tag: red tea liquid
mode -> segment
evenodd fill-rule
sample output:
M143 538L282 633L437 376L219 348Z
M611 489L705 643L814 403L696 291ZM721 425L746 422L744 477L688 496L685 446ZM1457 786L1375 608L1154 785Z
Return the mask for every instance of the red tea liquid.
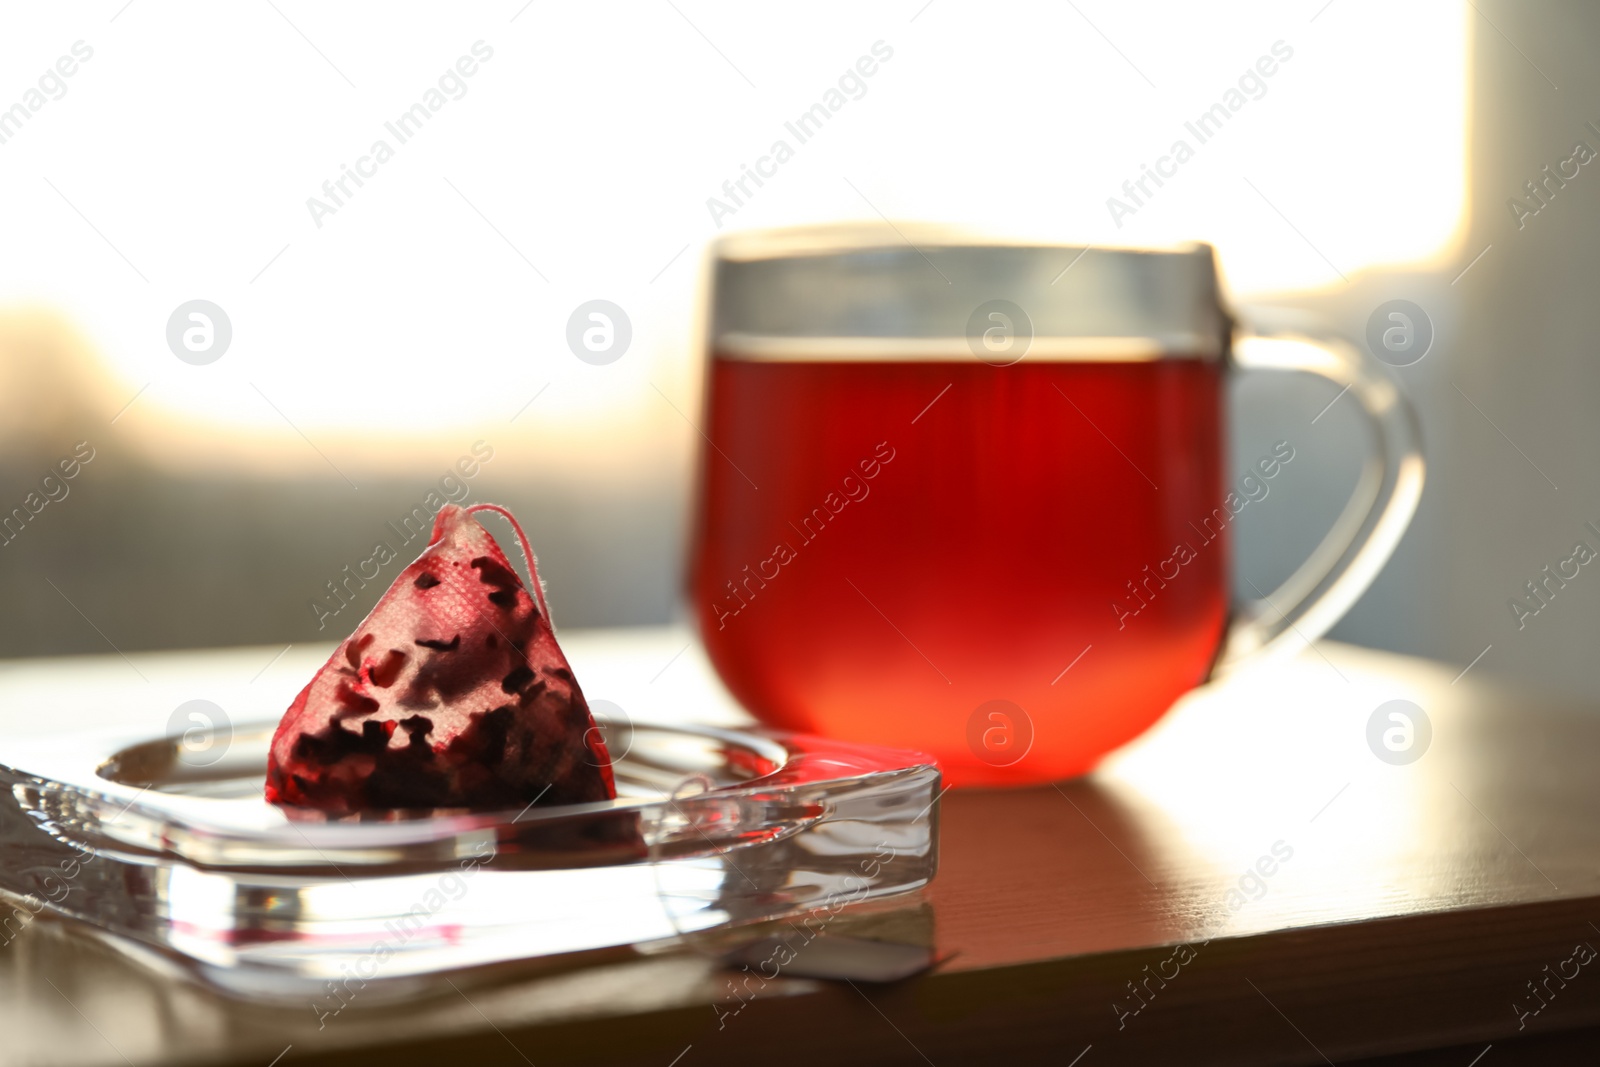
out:
M938 757L953 784L1018 784L1075 776L1142 731L1207 674L1226 624L1228 561L1222 462L1222 364L1189 357L1143 362L1026 361L1003 368L971 362L781 362L712 357L700 503L690 592L710 658L733 693L764 722L784 728L923 751Z

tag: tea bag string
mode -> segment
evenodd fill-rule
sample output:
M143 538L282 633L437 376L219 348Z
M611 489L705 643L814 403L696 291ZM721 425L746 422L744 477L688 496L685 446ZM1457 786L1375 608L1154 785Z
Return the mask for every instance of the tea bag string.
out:
M494 503L479 503L464 509L469 515L482 511L491 511L504 517L511 525L517 537L528 571L533 593L537 600L546 622L553 631L554 624L545 599L542 581L537 570L536 559L528 539L520 523L514 515L505 507Z

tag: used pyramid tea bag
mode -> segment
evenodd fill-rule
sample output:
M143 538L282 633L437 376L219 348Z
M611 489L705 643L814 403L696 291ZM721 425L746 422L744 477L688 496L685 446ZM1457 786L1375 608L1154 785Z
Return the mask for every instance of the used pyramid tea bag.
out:
M519 524L503 506L482 504L464 509L448 504L438 513L428 548L400 574L375 607L296 698L277 728L269 756L266 796L270 802L340 814L386 809L452 807L501 808L600 801L616 797L609 755L571 668L556 641L531 550ZM527 559L533 584L532 596L488 531L472 515L488 509L511 521Z

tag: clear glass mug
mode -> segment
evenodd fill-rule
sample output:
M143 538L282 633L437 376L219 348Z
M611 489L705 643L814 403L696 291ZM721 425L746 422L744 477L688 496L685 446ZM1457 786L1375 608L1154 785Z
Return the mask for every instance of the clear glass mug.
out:
M1378 364L1340 341L1246 332L1224 304L1210 247L1155 251L980 244L923 236L914 246L891 233L813 229L727 237L714 249L704 435L690 577L692 603L710 659L734 695L767 725L933 753L955 785L1025 784L1076 776L1154 723L1185 691L1247 660L1301 646L1326 632L1377 576L1413 515L1424 477L1414 415ZM1349 504L1321 545L1284 585L1258 602L1230 604L1229 529L1242 492L1227 469L1226 379L1242 370L1307 371L1348 390L1369 418L1374 449ZM1248 476L1268 480L1294 455L1287 442Z

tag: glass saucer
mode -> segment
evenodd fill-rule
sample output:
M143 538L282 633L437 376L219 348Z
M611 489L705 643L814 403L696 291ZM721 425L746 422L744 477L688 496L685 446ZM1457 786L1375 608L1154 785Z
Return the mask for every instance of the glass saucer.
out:
M936 868L938 767L921 754L777 733L601 721L628 741L614 767L619 797L609 802L497 812L411 811L333 820L270 806L261 796L272 721L203 737L93 734L0 741L0 866L1 926L6 941L40 911L82 920L130 949L129 940L235 996L290 1000L321 991L403 996L440 971L657 941L730 925L758 922L917 889L931 879Z

